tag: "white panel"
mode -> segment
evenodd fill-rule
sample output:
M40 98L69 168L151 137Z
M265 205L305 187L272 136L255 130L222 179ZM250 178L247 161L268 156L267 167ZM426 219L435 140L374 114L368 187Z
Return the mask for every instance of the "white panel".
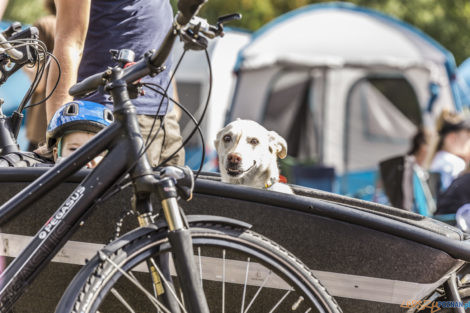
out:
M422 62L426 59L441 64L444 60L444 55L435 47L431 45L413 32L372 15L356 11L336 9L327 9L323 10L307 10L284 20L279 20L264 30L244 51L246 66L251 67L260 66L275 62L280 59L317 59L321 57L336 57L346 63L355 62L395 63L400 64L404 62Z
M405 301L420 300L429 294L447 279L447 275L435 282L427 284L370 277L322 271L312 271L332 296L395 304L401 304ZM244 261L206 257L201 257L202 271L204 279L215 281L222 281L224 264L225 261L225 281L230 283L243 284L248 268L247 284L254 286L264 285L265 287L283 289L287 290L291 288L278 276L268 271L260 264L253 262L248 263ZM86 259L91 259L104 245L81 242L69 241L52 261L71 264L84 265ZM0 233L0 255L11 257L16 257L33 237ZM135 267L135 271L148 271L145 266ZM175 267L171 264L170 273L175 274ZM195 260L199 265L199 259L197 255Z

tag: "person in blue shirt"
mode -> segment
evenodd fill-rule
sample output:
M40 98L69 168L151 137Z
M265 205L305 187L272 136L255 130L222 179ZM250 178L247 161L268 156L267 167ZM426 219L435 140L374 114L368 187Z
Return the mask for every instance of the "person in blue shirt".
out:
M56 90L46 104L47 117L49 121L57 109L63 104L74 100L68 94L69 88L77 82L91 75L105 70L114 63L109 52L110 49L131 49L135 54L136 60L140 59L149 49L158 49L172 23L173 13L169 0L82 0L78 1L64 0L55 0L57 11L57 18L54 49L53 53L59 61L61 66L61 78ZM145 90L145 95L132 100L137 109L139 123L144 139L155 134L163 119L163 131L158 131L158 136L148 151L149 159L155 167L180 147L182 143L180 131L175 112L170 102L159 94L150 90ZM143 82L155 83L165 89L170 83L171 55L166 62L166 70L157 76L144 78ZM58 79L58 66L51 65L48 77L47 88L49 94ZM112 102L108 96L99 93L95 93L84 99L110 106ZM168 164L177 165L184 165L184 152L182 148L172 159ZM149 133L155 117L157 118L153 133ZM171 86L167 94L172 94Z

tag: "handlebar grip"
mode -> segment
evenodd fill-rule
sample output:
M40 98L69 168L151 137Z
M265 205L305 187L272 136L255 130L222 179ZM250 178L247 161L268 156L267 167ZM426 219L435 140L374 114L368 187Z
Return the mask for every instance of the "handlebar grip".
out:
M105 80L103 77L103 73L97 73L72 86L69 90L69 95L76 97L78 97L83 96L96 90L97 90L100 85L104 85L105 84Z
M177 5L179 13L178 12L177 19L177 23L180 25L186 25L191 19L198 11L199 9L207 0L179 0Z
M12 47L11 44L6 42L7 41L3 35L4 34L0 34L0 46L4 48L6 53L14 60L17 61L22 59L23 57L23 53Z

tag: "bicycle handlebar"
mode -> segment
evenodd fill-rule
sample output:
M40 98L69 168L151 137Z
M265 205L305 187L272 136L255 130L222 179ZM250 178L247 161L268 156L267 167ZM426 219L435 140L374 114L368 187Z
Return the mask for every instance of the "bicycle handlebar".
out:
M177 35L175 31L175 27L180 26L185 26L198 11L202 4L206 3L206 0L178 0L178 12L175 19L177 24L171 27L166 36L158 51L153 53L150 57L141 59L133 65L124 69L123 70L123 75L121 79L128 84L133 82L151 73L151 70L149 66L156 68L161 67L172 49L173 43ZM69 94L74 97L82 97L96 90L101 86L106 84L105 75L106 77L106 72L102 72L93 75L72 86L69 90Z
M105 75L106 77L106 72L102 72L93 75L72 86L69 90L69 94L74 97L81 97L86 95L96 90L101 86L104 86L106 83ZM147 61L145 58L140 60L133 65L124 69L123 70L123 75L122 80L128 84L133 82L151 73L148 67ZM160 54L156 51L152 56L157 56ZM171 29L168 33L172 33ZM166 55L163 60L163 62L166 58ZM170 47L171 50L171 44Z
M74 85L69 89L69 93L71 96L78 97L83 96L96 90L99 86L104 85L105 81L103 77L103 73L98 73L89 77Z
M8 43L6 38L2 35L4 34L0 34L0 45L10 57L12 59L16 61L21 60L23 57L23 53L12 47L10 43Z

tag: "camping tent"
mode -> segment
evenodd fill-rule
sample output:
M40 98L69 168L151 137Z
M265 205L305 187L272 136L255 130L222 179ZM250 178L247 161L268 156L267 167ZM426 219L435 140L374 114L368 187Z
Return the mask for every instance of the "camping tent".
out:
M250 34L244 31L227 28L224 37L209 41L208 51L213 75L210 101L201 127L205 142L206 150L209 154L206 160L205 170L214 170L217 165L213 162L215 158L213 143L217 131L224 126L225 116L231 100L235 77L233 70L238 52L248 41ZM175 74L177 85L178 95L183 105L199 120L206 103L210 84L209 68L204 51L188 51L184 56L180 65ZM197 133L185 148L187 164L193 168L198 168L201 157L201 145ZM180 123L184 139L188 136L194 128L194 124L183 114ZM173 55L175 65L184 50L182 42L177 42L174 47Z
M289 155L295 158L296 162L311 162L333 168L339 178L339 192L357 196L374 183L377 165L379 161L393 155L405 153L409 145L409 140L420 126L431 126L443 107L452 110L459 108L453 78L455 74L455 62L451 54L427 35L407 24L378 12L346 3L330 3L307 6L279 17L254 33L250 42L239 54L236 67L238 77L236 90L228 119L244 118L257 120L268 128L275 130L288 140ZM297 172L308 173L305 169ZM294 182L301 181L295 177Z
M468 58L458 67L457 80L458 87L460 99L464 108L470 108L470 58Z

